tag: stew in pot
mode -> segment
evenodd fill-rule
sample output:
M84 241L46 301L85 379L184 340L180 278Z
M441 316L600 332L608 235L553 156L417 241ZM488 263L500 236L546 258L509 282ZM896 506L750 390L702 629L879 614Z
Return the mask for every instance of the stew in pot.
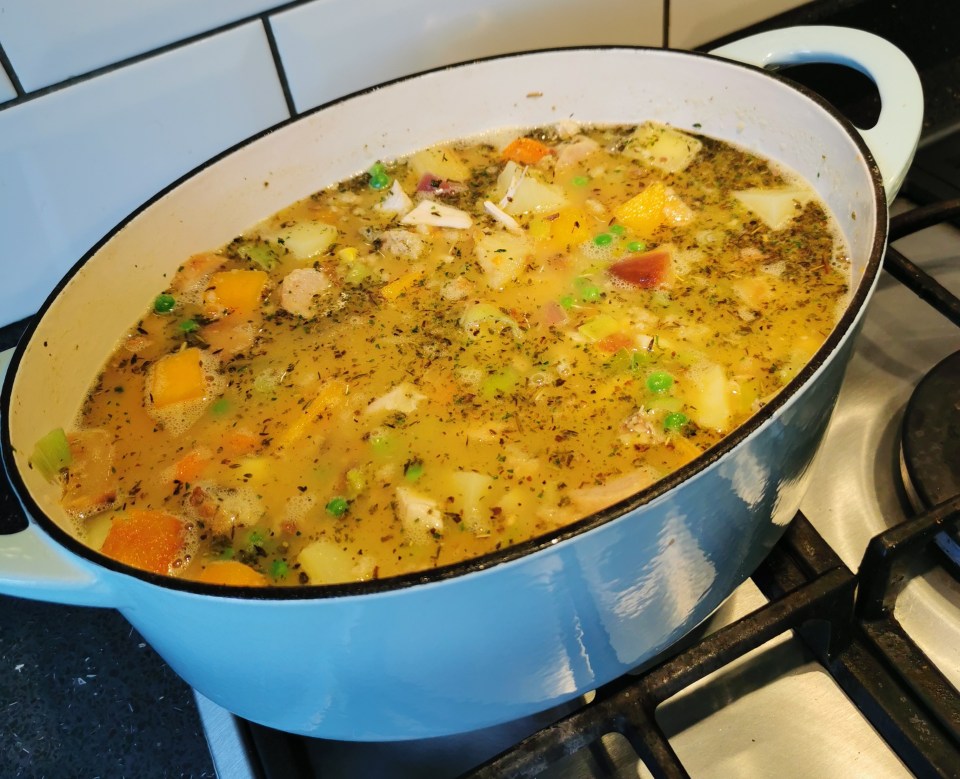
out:
M377 162L362 174L320 191L265 220L220 249L171 262L169 285L120 342L85 399L73 430L55 430L38 442L30 463L62 486L62 503L85 543L120 561L161 574L232 585L298 585L361 580L418 571L478 556L553 530L638 492L707 450L766 403L805 365L835 324L848 295L850 269L843 237L810 186L787 170L725 142L651 123L634 126L559 125L522 132L508 131L423 150L403 159Z

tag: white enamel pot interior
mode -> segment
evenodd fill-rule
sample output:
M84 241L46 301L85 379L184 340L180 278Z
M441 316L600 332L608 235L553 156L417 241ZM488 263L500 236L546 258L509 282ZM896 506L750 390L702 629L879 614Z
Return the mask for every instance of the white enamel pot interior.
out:
M893 194L914 151L920 124L920 94L915 72L899 51L865 33L801 27L723 53L760 63L793 59L847 59L880 81L885 113L870 142L883 150L879 168L859 135L816 98L757 68L703 55L644 49L561 50L493 59L423 74L353 96L270 131L197 170L140 209L81 260L51 295L15 354L2 393L4 466L32 522L26 531L0 538L0 591L21 596L118 608L180 675L206 696L245 718L288 731L337 739L386 740L433 736L487 726L548 708L614 678L665 649L708 616L765 556L797 509L807 470L834 404L857 324L878 275L886 233L886 194ZM36 439L54 426L72 424L84 392L122 332L137 319L183 257L219 246L280 207L382 160L437 142L507 126L538 126L569 118L591 123L656 121L726 139L781 161L808 178L836 214L850 244L854 265L852 302L834 334L785 393L725 442L662 483L563 531L476 561L403 579L294 590L244 590L192 584L135 571L88 550L74 539L53 492L25 463Z

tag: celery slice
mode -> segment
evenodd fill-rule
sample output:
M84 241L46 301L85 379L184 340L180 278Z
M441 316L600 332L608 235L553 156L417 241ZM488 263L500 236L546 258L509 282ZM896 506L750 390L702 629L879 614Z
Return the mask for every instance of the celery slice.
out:
M72 461L72 456L67 438L63 428L56 428L45 435L37 441L30 459L30 464L40 472L48 481L53 481L62 469L68 467Z

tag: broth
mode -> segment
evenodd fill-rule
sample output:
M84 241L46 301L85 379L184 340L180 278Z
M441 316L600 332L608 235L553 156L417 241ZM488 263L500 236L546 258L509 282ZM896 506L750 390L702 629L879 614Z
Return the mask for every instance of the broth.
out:
M812 189L795 175L728 143L650 123L633 126L561 125L438 146L392 161L307 197L256 226L224 247L186 259L144 317L124 336L84 402L74 430L53 432L39 443L30 462L64 485L62 502L88 545L137 568L203 581L251 586L317 584L393 576L460 561L542 535L634 494L703 453L763 406L804 366L828 335L847 301L850 271L842 236Z

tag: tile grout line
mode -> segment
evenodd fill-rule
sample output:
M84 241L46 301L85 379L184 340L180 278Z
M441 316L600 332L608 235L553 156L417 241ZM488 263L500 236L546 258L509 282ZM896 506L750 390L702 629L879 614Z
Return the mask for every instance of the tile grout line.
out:
M289 115L291 118L297 116L298 112L293 98L286 72L269 16L265 14L261 19L262 24L268 43Z
M0 65L5 67L17 91L17 97L0 103L0 111L30 102L41 97L54 93L152 58L257 21L266 26L266 20L272 15L286 11L298 6L310 4L313 0L292 0L269 10L250 15L203 31L93 69L31 91L24 90L5 53L0 45ZM274 43L268 34L271 50L274 51ZM286 90L286 80L283 76L281 79Z

